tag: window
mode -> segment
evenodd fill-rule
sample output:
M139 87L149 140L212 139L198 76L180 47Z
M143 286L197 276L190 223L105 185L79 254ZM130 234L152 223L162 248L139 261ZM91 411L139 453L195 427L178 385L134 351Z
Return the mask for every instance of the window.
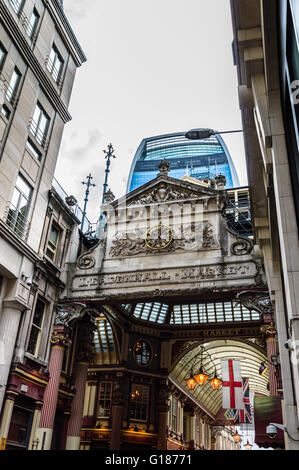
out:
M129 415L131 420L147 421L148 414L149 394L149 386L137 384L133 383L131 387L131 393L129 411Z
M28 220L26 219L29 208L32 191L31 187L20 174L17 179L16 184L10 204L6 221L9 226L20 236L24 236L29 228Z
M52 261L55 261L57 250L59 240L60 230L55 224L52 224L49 236L47 249L46 254Z
M15 67L8 87L6 93L6 99L10 102L12 102L14 99L16 95L17 91L21 78L21 74L19 70Z
M9 119L10 113L10 111L6 105L4 104L1 109L1 112L3 116L5 116L6 119Z
M63 67L64 62L55 45L53 44L50 54L47 61L47 68L50 73L55 81L57 84L61 78L61 74Z
M110 415L111 408L112 386L112 382L100 382L99 391L99 396L98 407L97 416L98 418L109 417Z
M178 431L178 402L177 400L173 398L171 402L171 429L176 432Z
M2 70L6 56L7 52L1 42L0 45L0 70Z
M19 14L23 5L24 1L25 0L9 0L9 1L13 8L16 14Z
M39 15L36 9L34 8L30 18L26 25L26 32L29 38L32 38L36 30L39 19Z
M41 334L46 306L45 301L44 303L39 297L36 302L34 313L31 330L29 340L27 351L33 355L36 356L38 352L39 348Z
M33 154L35 158L39 161L41 160L42 154L31 141L29 138L26 143L26 146L29 151Z
M30 126L30 131L35 137L38 143L42 146L44 146L49 125L50 119L43 108L39 103L37 103L33 116Z
M150 362L152 354L150 345L146 342L141 340L139 340L135 345L134 349L135 359L137 363L138 364L142 366L146 365Z

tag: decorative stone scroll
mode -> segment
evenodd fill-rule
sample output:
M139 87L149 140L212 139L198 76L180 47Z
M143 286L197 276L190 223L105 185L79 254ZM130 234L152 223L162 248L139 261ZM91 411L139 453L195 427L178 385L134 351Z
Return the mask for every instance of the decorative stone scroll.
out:
M227 226L226 225L226 230L237 239L231 245L230 250L233 255L239 256L246 255L251 253L254 247L254 243L253 242L250 238L243 236L232 230Z
M98 241L98 243L89 250L81 255L78 259L77 262L77 267L82 270L92 269L95 265L95 259L93 255L93 254L97 247L105 248L106 240L106 238L103 238Z

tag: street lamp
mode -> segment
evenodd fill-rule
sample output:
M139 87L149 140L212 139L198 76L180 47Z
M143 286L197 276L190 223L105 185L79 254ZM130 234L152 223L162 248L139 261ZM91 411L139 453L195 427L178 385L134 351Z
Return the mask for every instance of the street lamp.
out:
M190 375L185 378L186 383L189 390L193 390L197 385L202 386L209 380L209 382L213 390L218 390L222 384L222 380L217 376L215 364L210 355L204 348L205 347L201 346L201 351L194 357L194 361L190 371ZM203 354L206 354L209 358L211 362L214 366L214 373L213 378L209 379L210 375L204 370L203 363ZM195 375L193 372L198 357L200 357L200 362L198 371Z
M243 439L242 438L239 434L237 430L236 431L236 432L232 434L232 438L233 437L235 443L241 443L239 442Z
M242 130L222 131L216 131L212 129L206 128L200 128L196 129L192 129L187 132L186 131L185 137L190 140L202 140L210 138L213 135L220 134L235 133L239 133L244 131Z
M244 446L246 450L252 450L250 449L254 446L250 443L249 444L249 440L247 438L247 442Z

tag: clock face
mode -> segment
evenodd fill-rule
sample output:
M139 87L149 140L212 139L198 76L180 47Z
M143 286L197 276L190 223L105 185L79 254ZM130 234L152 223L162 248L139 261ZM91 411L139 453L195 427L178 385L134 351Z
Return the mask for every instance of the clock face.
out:
M152 229L148 229L145 242L148 247L154 250L160 250L165 248L170 245L173 239L173 230L169 227L165 225L160 224Z

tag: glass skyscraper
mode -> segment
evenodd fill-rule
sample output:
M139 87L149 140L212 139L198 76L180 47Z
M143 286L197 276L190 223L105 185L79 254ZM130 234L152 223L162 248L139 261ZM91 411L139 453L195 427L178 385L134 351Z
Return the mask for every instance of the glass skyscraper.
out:
M142 141L135 155L130 172L127 185L127 193L151 180L157 176L159 163L165 158L171 165L169 176L179 179L187 174L190 176L200 180L214 177L220 174L224 175L226 179L226 188L239 187L239 181L233 162L226 146L221 136L218 133L206 139L200 140L190 140L185 137L185 132L183 132L146 138Z

